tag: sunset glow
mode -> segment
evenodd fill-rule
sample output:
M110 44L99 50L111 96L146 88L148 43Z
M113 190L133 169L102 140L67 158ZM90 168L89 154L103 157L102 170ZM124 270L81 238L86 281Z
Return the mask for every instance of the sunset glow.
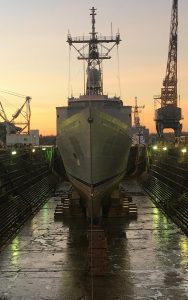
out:
M146 105L140 116L142 125L148 126L151 132L155 132L153 95L159 95L165 75L168 50L170 23L172 0L132 0L104 1L94 0L90 1L82 0L78 1L68 0L43 0L37 1L9 0L0 2L0 17L1 51L0 62L1 66L0 77L0 89L14 91L32 97L31 106L32 113L31 124L31 129L39 129L42 135L56 134L56 106L63 106L67 105L68 87L69 53L69 47L66 41L68 29L73 36L86 34L87 36L91 26L89 10L93 5L97 8L96 27L99 34L110 35L110 25L113 21L113 34L119 29L122 40L119 47L119 58L121 90L121 97L125 105L134 105L134 99L137 95L139 105ZM178 92L181 96L180 103L184 117L183 124L183 131L188 131L188 79L188 37L186 31L188 27L188 0L180 0L179 5L178 85ZM111 96L120 94L117 67L117 52L115 48L111 54L113 59L104 63L104 91ZM77 61L77 53L71 49L71 91L75 97L83 92L83 63ZM11 115L19 105L21 106L23 99L15 99L8 95L0 93L0 100L3 104L7 113ZM13 108L6 103L13 104Z

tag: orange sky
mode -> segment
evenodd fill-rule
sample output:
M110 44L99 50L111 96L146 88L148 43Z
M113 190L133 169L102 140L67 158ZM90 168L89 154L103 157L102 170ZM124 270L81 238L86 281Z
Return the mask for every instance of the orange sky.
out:
M1 22L0 33L1 37L0 74L0 89L18 92L32 97L31 106L32 111L31 128L40 130L40 133L44 135L56 133L56 106L66 105L68 92L68 66L69 54L66 36L69 28L72 35L87 35L90 30L90 23L89 8L93 6L97 7L96 27L99 33L110 35L110 24L113 20L113 31L119 27L122 41L119 47L121 90L121 97L125 104L134 106L134 97L137 96L139 105L145 105L141 115L141 123L149 128L151 132L155 131L155 124L153 120L154 112L153 96L159 94L165 74L168 50L171 7L172 0L141 0L119 0L119 6L113 1L86 0L75 1L71 0L43 0L39 1L35 0L29 2L21 0L12 0L0 4L0 18ZM188 102L188 38L186 30L188 26L188 0L182 0L179 4L179 35L178 58L178 91L181 96L181 105L184 118L183 123L183 130L188 132ZM109 96L119 95L119 87L117 77L117 53L115 48L112 53L112 60L104 63L104 92L108 92ZM72 49L71 58L71 85L74 96L78 96L83 90L83 67L81 62L77 62L77 53ZM23 100L0 93L0 99L9 115L15 112L17 106L21 105ZM13 103L12 107L7 103Z

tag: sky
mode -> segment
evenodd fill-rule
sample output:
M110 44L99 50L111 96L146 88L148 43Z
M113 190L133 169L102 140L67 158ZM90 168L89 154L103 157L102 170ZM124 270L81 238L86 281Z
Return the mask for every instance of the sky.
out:
M122 41L119 46L119 74L117 60L117 49L112 50L112 59L104 62L104 92L111 96L120 95L125 105L134 105L134 99L137 95L139 105L146 105L140 116L142 125L149 127L151 133L155 131L153 95L159 95L165 75L168 51L172 0L75 0L0 0L0 90L12 91L32 97L31 106L32 115L31 120L31 128L40 130L41 135L56 134L56 106L66 106L67 102L69 81L69 47L66 41L68 29L72 36L88 35L91 29L91 20L89 9L93 6L97 8L96 27L98 34L111 35L111 21L114 35L119 30ZM180 96L180 103L184 117L183 124L183 130L188 132L188 91L188 36L186 31L188 27L188 0L179 0L178 57L178 92ZM72 48L71 53L71 91L75 97L83 92L83 64L77 60L77 54ZM0 99L8 116L14 113L17 107L22 105L23 99L0 92ZM118 76L120 75L121 88L119 88Z

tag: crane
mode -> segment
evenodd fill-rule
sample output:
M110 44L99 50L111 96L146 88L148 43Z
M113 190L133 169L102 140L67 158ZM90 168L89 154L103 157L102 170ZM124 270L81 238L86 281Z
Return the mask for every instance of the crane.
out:
M28 135L30 131L30 124L31 112L30 105L31 97L27 96L25 99L25 101L22 106L18 109L16 113L12 115L12 120L9 122L15 122L14 120L18 118L21 114L24 118L24 122L16 122L17 125L21 125L24 127L22 127L20 132L23 132L26 128L27 130ZM24 109L25 106L25 111Z
M182 128L182 124L180 122L182 119L181 107L180 109L177 102L178 98L177 91L177 50L178 32L177 34L178 28L178 0L173 0L171 19L170 37L169 46L168 57L166 70L166 74L165 78L163 82L163 86L161 89L161 96L154 96L154 100L156 105L156 101L160 103L160 108L156 109L155 112L156 129L159 137L163 137L163 131L165 128L169 128L173 129L176 138L180 137Z
M31 112L30 105L31 97L22 95L17 93L4 90L1 90L0 88L0 92L8 94L22 98L25 98L25 100L21 107L17 110L15 114L12 115L12 119L10 120L8 119L2 104L0 101L0 117L4 120L8 127L11 126L15 126L15 127L19 133L25 133L29 134L30 130L30 124ZM24 120L21 122L16 120L20 115L22 116ZM17 127L17 126L21 126L22 127Z

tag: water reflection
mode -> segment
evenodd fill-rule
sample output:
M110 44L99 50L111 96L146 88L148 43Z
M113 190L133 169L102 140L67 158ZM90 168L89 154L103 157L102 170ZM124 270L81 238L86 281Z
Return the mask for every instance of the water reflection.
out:
M181 260L183 265L187 268L188 264L188 238L185 236L181 236L180 239L179 243L180 249ZM187 270L188 272L188 269Z
M69 221L62 223L69 228L67 239L67 248L64 257L65 261L64 266L65 271L69 270L69 275L67 279L67 272L64 272L62 283L62 289L63 299L91 299L92 287L93 291L94 299L127 299L123 296L129 295L130 299L134 299L134 290L132 280L132 275L130 262L130 258L126 235L128 224L126 221L119 219L112 220L108 219L103 225L108 238L107 260L106 275L92 278L88 275L86 270L88 247L87 235L88 225L85 220L69 220ZM73 285L75 289L71 289Z
M48 202L43 206L42 211L42 215L43 221L45 225L48 224L49 220L49 203Z
M179 263L184 265L188 264L188 238L184 235L182 235L181 231L178 229L176 225L171 223L168 219L158 208L154 207L153 210L153 228L156 229L156 234L155 232L154 237L158 244L161 245L165 244L166 249L170 249L177 248L177 246L178 244L179 245L178 250L180 250L179 261ZM176 235L174 238L174 230L177 230ZM178 242L176 246L174 242Z
M153 207L152 214L153 218L153 222L152 227L157 230L158 236L157 238L160 239L164 239L164 237L167 241L169 238L169 222L167 218L157 207Z
M17 266L18 265L19 257L20 244L18 236L12 241L11 246L11 261L14 266Z
M32 236L34 236L38 229L37 223L36 222L34 218L31 220L31 221ZM29 227L28 227L29 229L31 228Z
M162 266L165 268L164 277L164 286L168 293L169 299L174 297L174 286L176 286L176 294L175 299L185 299L184 291L181 287L187 282L182 273L178 271L183 267L187 271L188 259L188 238L182 234L181 230L174 224L157 208L153 208L153 227L155 230L154 237L156 244L156 257L160 267Z

